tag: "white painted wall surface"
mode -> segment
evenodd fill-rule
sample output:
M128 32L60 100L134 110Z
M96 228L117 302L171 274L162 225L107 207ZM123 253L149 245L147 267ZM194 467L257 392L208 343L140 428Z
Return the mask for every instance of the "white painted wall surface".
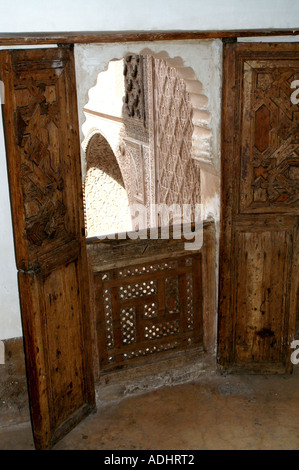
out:
M268 28L298 28L299 2L295 0L153 0L55 0L44 2L37 0L0 0L0 31L4 32L57 31L101 31L134 30L210 30Z
M17 280L17 276L14 250L10 204L8 184L6 160L4 142L1 107L0 106L0 226L1 230L0 243L0 340L9 338L22 336Z

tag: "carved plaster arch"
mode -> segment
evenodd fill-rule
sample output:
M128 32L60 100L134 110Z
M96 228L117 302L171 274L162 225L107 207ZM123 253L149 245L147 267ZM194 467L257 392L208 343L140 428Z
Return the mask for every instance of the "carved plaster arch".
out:
M145 48L139 52L140 55L147 56L151 56L158 59L164 60L169 67L175 68L179 77L184 80L189 97L192 109L192 115L193 131L192 138L191 157L199 162L199 166L210 173L215 174L217 173L213 160L211 141L212 137L211 120L211 113L209 109L209 101L207 96L204 91L202 83L197 77L192 67L185 64L183 60L180 56L170 57L167 51L155 52L149 48ZM105 69L98 72L96 84L90 90L96 87L100 73L107 71L110 63L116 61L120 61L130 54L134 55L137 52L127 52L124 56L117 58L112 58L109 62ZM84 122L82 128L83 129L84 139L82 146L86 146L86 141L89 137L84 134ZM109 142L116 154L118 150L117 146L113 146L113 142Z

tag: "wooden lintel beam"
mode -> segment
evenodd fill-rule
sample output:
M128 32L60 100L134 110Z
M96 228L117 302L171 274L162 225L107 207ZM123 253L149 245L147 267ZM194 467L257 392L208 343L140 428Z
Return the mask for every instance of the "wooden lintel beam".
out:
M299 36L299 29L278 29L264 30L257 29L253 30L231 30L223 31L219 30L213 31L135 31L101 32L60 32L0 33L0 45L5 45L9 46L22 45L72 44L108 43L129 42L175 40L187 40L225 38L265 37L272 36Z

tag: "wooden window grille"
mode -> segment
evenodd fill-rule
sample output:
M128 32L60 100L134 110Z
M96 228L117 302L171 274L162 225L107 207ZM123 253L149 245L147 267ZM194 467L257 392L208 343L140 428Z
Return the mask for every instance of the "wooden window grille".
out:
M194 254L189 254L172 259L167 259L94 273L94 282L96 305L98 344L100 367L101 371L106 371L126 367L137 362L144 361L162 354L174 352L202 346L202 280L201 276L202 264L201 252Z

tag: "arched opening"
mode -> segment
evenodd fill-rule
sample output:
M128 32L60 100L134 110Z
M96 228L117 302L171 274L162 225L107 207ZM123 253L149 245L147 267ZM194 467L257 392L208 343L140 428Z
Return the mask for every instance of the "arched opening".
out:
M130 206L137 204L144 206L146 217L138 228L143 228L161 225L161 218L156 209L158 205L190 205L193 221L195 216L194 206L201 203L200 170L202 162L209 160L211 133L208 100L203 91L202 84L195 79L193 70L189 67L184 66L182 59L178 57L170 59L166 53L154 54L146 50L141 54L126 54L123 59L110 61L106 70L98 74L96 85L89 90L88 101L84 107L85 121L81 129L85 137L82 145L86 154L87 144L94 133L99 132L107 139L120 169ZM89 196L86 194L86 208L90 207ZM115 223L111 228L110 234L114 229ZM85 161L83 167L89 164Z
M122 175L118 163L108 142L100 133L94 133L87 144L86 152L87 170L84 186L85 216L86 220L86 234L88 238L95 236L114 233L130 231L132 226L128 199Z

